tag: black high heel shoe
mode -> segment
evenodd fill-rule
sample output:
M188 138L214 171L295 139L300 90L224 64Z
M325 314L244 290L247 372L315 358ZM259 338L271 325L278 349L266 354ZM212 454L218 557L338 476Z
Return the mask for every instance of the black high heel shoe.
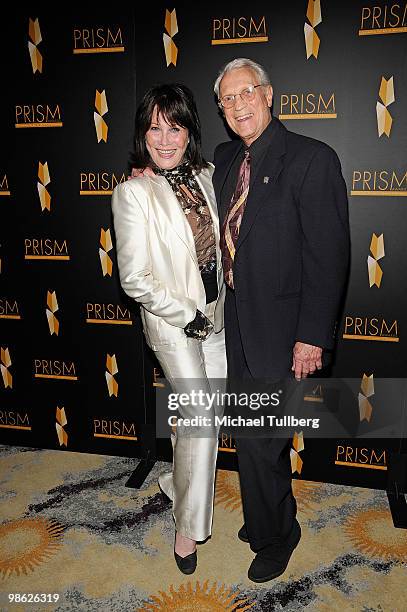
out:
M197 550L184 557L182 557L176 553L175 549L176 535L175 533L174 550L174 557L178 567L181 572L188 575L194 573L197 566Z
M182 557L176 553L174 547L174 554L175 560L180 571L185 574L189 575L194 573L197 566L197 552L196 550L192 553L186 556L187 557Z

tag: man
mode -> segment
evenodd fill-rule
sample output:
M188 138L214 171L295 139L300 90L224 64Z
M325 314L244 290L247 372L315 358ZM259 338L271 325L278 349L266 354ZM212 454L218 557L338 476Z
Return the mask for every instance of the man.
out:
M219 73L214 89L227 124L241 138L218 145L214 155L215 171L213 179L222 230L221 244L226 285L225 322L229 380L234 381L278 380L294 376L298 381L322 368L322 351L333 347L337 313L347 274L349 251L349 236L346 189L336 153L324 143L290 132L271 113L273 91L267 74L261 65L242 57L229 63ZM247 574L254 582L264 582L283 574L302 531L296 519L296 506L291 487L291 471L288 439L278 438L242 438L236 439L245 523L239 532L239 537L249 543L256 555Z

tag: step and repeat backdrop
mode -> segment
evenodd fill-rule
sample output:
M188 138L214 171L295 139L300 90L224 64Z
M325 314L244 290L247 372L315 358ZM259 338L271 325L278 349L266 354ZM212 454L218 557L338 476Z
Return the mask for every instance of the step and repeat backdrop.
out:
M155 394L161 392L160 373L143 340L137 304L126 298L119 284L110 202L113 187L128 177L135 107L147 88L159 82L185 82L195 94L202 123L204 154L209 161L217 144L230 138L216 104L212 85L222 65L236 57L248 57L263 64L271 76L274 93L273 112L290 130L325 141L338 152L348 189L352 244L351 274L337 332L338 342L330 375L360 379L358 418L372 427L383 406L375 404L375 383L382 378L400 378L406 375L405 331L407 315L406 241L407 213L407 82L407 3L355 1L349 5L333 0L296 0L287 7L262 1L200 5L199 10L185 2L152 2L145 8L97 11L69 10L57 17L39 5L16 11L3 36L6 69L1 100L0 208L1 212L0 284L0 442L6 444L136 457L143 457L148 449L160 459L172 459L168 441L154 441ZM292 472L298 478L386 488L389 458L402 448L402 430L398 439L373 438L314 440L299 430L292 440ZM237 468L233 439L224 437L220 440L219 467ZM315 410L324 412L322 400Z

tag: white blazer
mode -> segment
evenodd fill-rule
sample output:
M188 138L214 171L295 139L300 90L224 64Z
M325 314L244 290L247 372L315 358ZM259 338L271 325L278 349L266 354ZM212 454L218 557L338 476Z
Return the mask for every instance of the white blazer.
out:
M112 197L112 207L117 250L118 265L121 285L126 294L141 304L141 314L144 332L148 344L154 351L169 345L186 346L187 338L183 329L195 316L197 308L204 313L206 302L206 296L198 264L192 231L180 204L165 177L158 175L154 177L140 177L131 179L115 187ZM213 164L196 175L196 179L207 202L212 218L216 244L217 271L219 291L215 311L215 333L223 329L223 311L225 292L219 245L219 225L215 197L212 184Z

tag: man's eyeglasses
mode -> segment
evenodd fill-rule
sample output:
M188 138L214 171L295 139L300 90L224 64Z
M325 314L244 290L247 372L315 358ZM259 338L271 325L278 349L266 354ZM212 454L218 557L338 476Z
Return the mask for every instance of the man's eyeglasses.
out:
M249 102L254 100L256 93L256 88L262 86L262 84L257 85L251 85L246 88L241 92L236 94L229 94L224 96L218 100L219 106L226 109L231 108L235 105L237 97L240 96L244 101Z

